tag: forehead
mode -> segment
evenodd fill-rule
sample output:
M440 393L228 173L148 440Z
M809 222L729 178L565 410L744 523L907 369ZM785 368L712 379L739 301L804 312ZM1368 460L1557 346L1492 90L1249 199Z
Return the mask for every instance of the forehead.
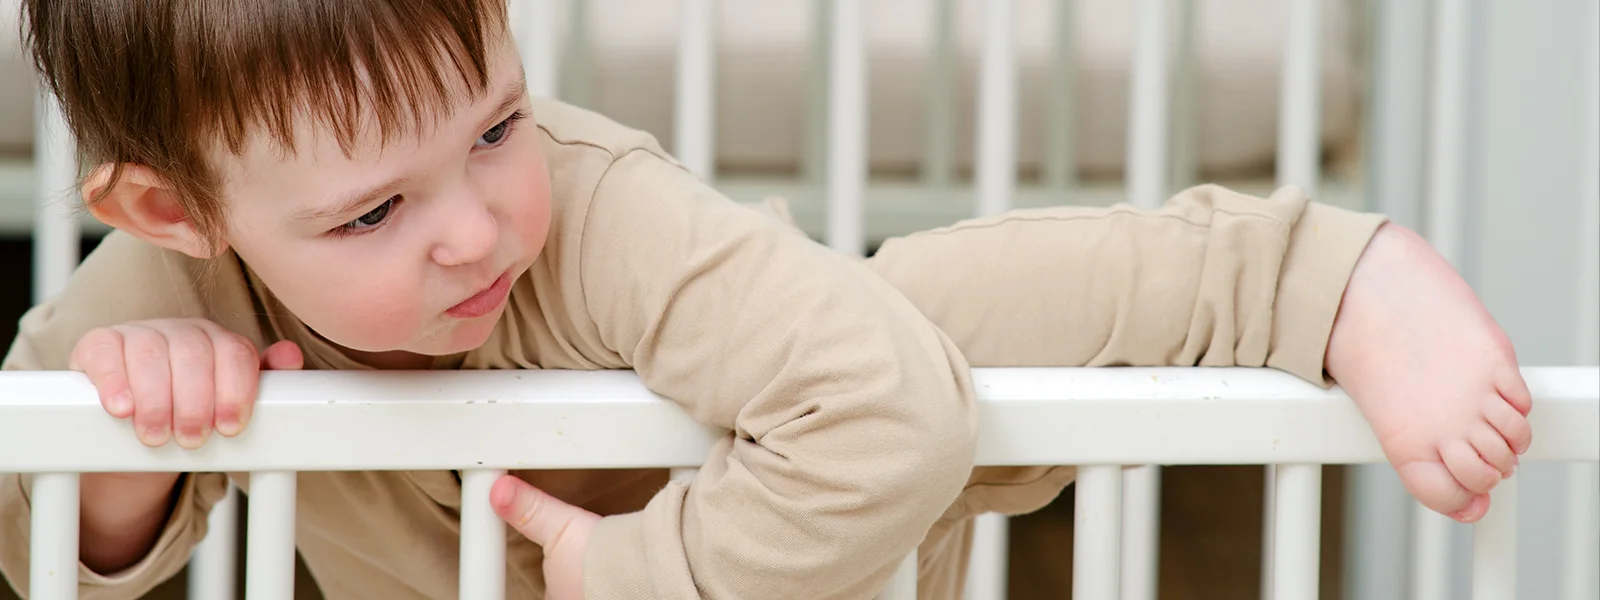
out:
M302 110L293 115L288 141L261 128L249 132L237 154L219 144L211 153L226 188L256 185L286 176L311 177L321 187L340 184L341 170L360 169L373 170L412 157L448 138L452 144L464 135L467 142L508 92L522 88L523 68L512 42L490 44L487 54L486 85L476 91L459 79L452 79L441 89L444 103L412 103L408 109L418 111L417 116L388 114L370 102L361 104L348 134L324 117Z

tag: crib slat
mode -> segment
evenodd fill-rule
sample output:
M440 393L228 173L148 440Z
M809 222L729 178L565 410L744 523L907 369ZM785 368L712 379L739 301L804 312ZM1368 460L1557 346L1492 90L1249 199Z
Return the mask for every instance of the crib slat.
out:
M1313 197L1317 194L1319 121L1318 60L1319 30L1317 20L1321 5L1320 0L1291 0L1287 5L1287 26L1284 34L1286 42L1280 98L1280 118L1278 148L1278 185L1297 185Z
M929 67L929 83L927 88L925 122L923 130L925 136L920 176L930 187L939 188L949 184L954 166L952 162L954 141L953 97L955 92L954 73L957 56L954 29L955 15L954 0L934 0L934 34Z
M995 215L1010 209L1016 178L1016 69L1011 0L993 0L985 3L983 48L980 74L978 140L976 146L976 180L978 191L976 214L980 216Z
M1600 492L1600 466L1593 463L1577 463L1569 466L1567 508L1565 519L1562 596L1562 600L1594 600L1600 576L1593 567L1600 563L1600 524L1596 518L1596 502Z
M1432 98L1430 131L1431 132L1426 236L1433 247L1451 263L1460 265L1463 215L1460 207L1464 189L1464 171L1467 143L1465 134L1468 123L1466 119L1470 14L1465 2L1440 2L1434 9Z
M1447 600L1450 596L1450 552L1451 532L1454 522L1412 500L1411 504L1412 518L1411 538L1412 542L1410 598L1414 600Z
M1049 96L1046 103L1045 122L1046 132L1043 171L1043 182L1048 188L1065 191L1075 185L1077 170L1075 148L1075 78L1076 0L1059 0L1052 3L1055 13L1054 18L1053 55L1051 59Z
M73 214L76 202L74 193L76 164L71 136L55 98L47 93L41 93L36 102L35 119L36 207L34 237L34 261L33 302L39 303L57 294L65 288L79 260L79 226Z
M1170 121L1171 58L1168 46L1170 13L1171 5L1164 0L1141 0L1137 6L1136 41L1132 79L1127 163L1127 183L1129 202L1141 208L1157 208L1168 194L1166 178L1170 156L1168 145Z
M917 552L914 548L911 553L903 559L892 578L878 596L876 600L917 600Z
M831 29L829 61L827 159L828 196L825 234L828 246L849 255L858 256L865 254L863 197L866 177L866 66L861 4L851 0L822 0L831 2Z
M237 520L239 497L238 489L230 484L225 496L212 507L209 516L206 536L194 550L189 567L189 597L193 600L206 600L216 598L229 598L235 596L236 568Z
M1318 596L1320 555L1321 478L1322 466L1314 464L1293 464L1289 465L1277 465L1275 488L1276 501L1275 520L1272 531L1274 552L1271 597L1277 600L1315 600Z
M1517 522L1519 477L1501 481L1491 493L1491 505L1488 513L1474 525L1472 581L1472 600L1512 600L1516 598Z
M1120 555L1122 468L1117 465L1092 465L1080 467L1076 483L1074 525L1073 580L1072 599L1077 600L1117 600L1119 596L1120 573L1119 569Z
M714 120L715 82L716 10L715 0L685 0L680 6L680 17L675 108L675 155L691 172L708 181L714 180Z
M246 600L290 600L294 597L295 561L295 532L297 473L292 471L259 471L250 473L249 507L247 512L246 585Z
M35 600L75 600L78 596L78 560L80 481L77 473L41 473L34 476L30 497L31 511L30 580L29 597Z
M1166 0L1141 0L1137 6L1136 41L1133 69L1126 163L1128 202L1140 208L1155 209L1163 203L1169 192L1169 177L1172 154L1170 146L1172 71L1171 37L1174 5ZM1147 465L1121 473L1121 512L1118 587L1128 600L1150 600L1156 592L1157 533L1159 529L1159 496L1160 466Z
M494 483L507 472L500 469L468 469L461 471L461 498L459 564L459 598L466 600L503 600L505 596L506 542L505 522L494 512L490 500L490 493Z
M528 89L532 95L553 98L558 97L558 61L555 49L557 28L554 19L553 0L509 0L507 7L507 17L522 60Z
M1121 582L1121 600L1155 600L1157 596L1158 557L1160 512L1161 466L1147 465L1123 471L1123 508Z
M974 529L964 596L965 600L988 600L1008 597L1007 564L1008 558L1009 518L999 513L985 513L974 519Z

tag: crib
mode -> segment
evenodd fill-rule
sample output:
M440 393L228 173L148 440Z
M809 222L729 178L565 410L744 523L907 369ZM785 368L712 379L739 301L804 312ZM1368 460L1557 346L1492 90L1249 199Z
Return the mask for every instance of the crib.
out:
M227 471L252 473L243 585L250 600L291 598L294 590L294 472L314 470L461 469L463 482L460 598L490 599L504 596L504 527L488 506L488 486L506 469L654 467L691 479L716 436L621 372L369 374L308 372L266 374L250 434L193 451L145 448L105 417L87 381L73 373L0 373L0 472L35 472L30 598L76 598L78 473L101 471ZM932 94L914 177L888 182L869 172L865 3L840 0L811 1L817 79L806 100L809 135L796 172L779 180L718 172L716 27L721 6L714 0L680 0L678 9L670 144L684 164L740 200L783 195L809 233L839 252L860 255L893 232L1048 202L1065 192L1086 203L1126 202L1149 209L1196 176L1187 53L1195 9L1192 1L1141 0L1135 5L1124 170L1116 185L1079 182L1072 139L1072 69L1069 43L1054 52L1035 182L1019 181L1021 124L1016 30L1021 0L984 1L974 123L958 124L947 94ZM1267 465L1262 597L1277 600L1317 598L1323 465L1383 464L1377 443L1348 397L1269 371L1245 369L993 369L980 369L980 465L1080 464L1076 498L1072 599L1155 599L1159 465ZM1420 201L1371 207L1413 220L1449 260L1461 261L1472 244L1460 199L1467 181L1469 62L1475 44L1469 3L1443 0L1433 4L1391 1L1371 6L1379 41L1418 44L1432 63L1425 69L1402 52L1377 57L1370 99L1374 132L1361 171L1390 199L1421 191ZM1593 256L1580 260L1572 315L1578 340L1574 366L1527 366L1537 441L1524 462L1569 463L1561 540L1562 575L1552 586L1563 600L1596 599L1595 564L1599 563L1600 368L1596 368L1597 267ZM1359 530L1366 516L1357 504L1353 554L1376 557L1410 556L1411 569L1402 582L1385 581L1371 558L1351 562L1353 598L1398 587L1418 600L1514 598L1519 591L1519 476L1496 488L1491 513L1473 527L1470 587L1452 586L1450 522L1415 505L1409 551L1384 550L1382 535ZM1316 0L1285 1L1275 165L1269 186L1295 184L1313 194L1348 185L1323 173L1319 64L1326 3ZM61 290L76 263L81 223L51 191L71 188L76 167L52 103L43 100L36 115L36 300ZM570 73L584 65L585 3L510 0L511 16L534 94L577 95ZM1586 249L1600 234L1600 30L1588 27L1582 173L1583 211L1572 223ZM206 600L234 595L237 498L232 494L212 514L212 529L191 565L191 597ZM1005 598L1005 519L980 516L966 596L975 600ZM955 85L954 0L928 0L935 38L929 83L936 91ZM481 431L475 439L419 451L413 442L441 418ZM917 598L913 553L879 596L889 600ZM960 182L958 127L974 126L970 182ZM1057 40L1074 30L1072 0L1050 3ZM1426 47L1406 37L1418 30L1432 32ZM1398 489L1357 488L1356 494L1397 494ZM1587 5L1591 24L1600 23L1600 5Z

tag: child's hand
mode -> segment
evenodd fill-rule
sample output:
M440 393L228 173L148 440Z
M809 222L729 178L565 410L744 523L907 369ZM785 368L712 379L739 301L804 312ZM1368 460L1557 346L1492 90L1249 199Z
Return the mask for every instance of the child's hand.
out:
M1474 522L1485 515L1489 502L1488 492L1512 471L1532 440L1526 416L1531 407L1530 393L1522 379L1510 341L1452 267L1412 231L1386 224L1372 240L1352 275L1331 336L1326 361L1327 371L1357 403L1408 490L1425 506L1462 522Z
M192 449L202 445L213 429L225 436L238 435L248 421L256 395L259 372L262 368L282 370L300 369L304 361L301 352L292 342L279 342L258 355L252 342L209 321L197 319L172 319L135 322L88 331L78 342L72 353L70 368L84 372L97 389L103 406L115 418L132 418L136 434L143 443L152 447L163 445L174 431L178 445Z
M497 514L525 537L541 546L544 554L545 597L549 600L583 600L583 564L590 534L601 519L598 515L566 503L511 475L504 475L494 484L490 493L490 502Z

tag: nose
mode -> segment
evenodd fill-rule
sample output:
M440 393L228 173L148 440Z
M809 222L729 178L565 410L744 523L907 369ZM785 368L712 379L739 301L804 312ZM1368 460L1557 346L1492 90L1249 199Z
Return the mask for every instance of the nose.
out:
M431 253L432 261L444 266L453 266L471 264L486 258L491 255L498 242L499 231L497 221L484 199L476 197L469 197L457 202L448 203L437 222L439 234Z

